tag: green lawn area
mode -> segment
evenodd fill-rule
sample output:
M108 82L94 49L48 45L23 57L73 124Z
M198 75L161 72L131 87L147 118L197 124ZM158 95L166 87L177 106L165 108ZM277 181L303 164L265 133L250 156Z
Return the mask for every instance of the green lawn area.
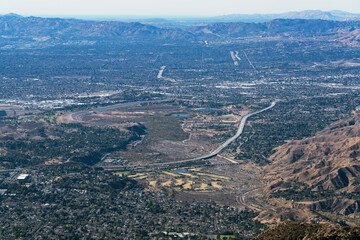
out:
M235 235L220 235L220 239L223 240L228 239L226 240L231 239L235 239L236 238Z

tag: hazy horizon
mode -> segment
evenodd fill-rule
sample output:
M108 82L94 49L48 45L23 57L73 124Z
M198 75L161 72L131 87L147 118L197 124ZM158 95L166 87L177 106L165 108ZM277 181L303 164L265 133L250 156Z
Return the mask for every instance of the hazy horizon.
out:
M325 11L317 9L306 9L308 10L294 11L279 12L265 13L237 13L217 15L101 15L92 14L87 15L75 14L68 15L66 14L60 14L56 15L50 14L20 14L16 12L8 12L6 13L0 12L0 15L15 14L25 17L29 17L32 16L37 17L60 18L67 18L92 19L96 20L99 19L121 19L127 20L136 19L148 19L157 18L161 19L161 18L170 20L193 19L200 19L205 18L218 17L232 15L261 15L282 14L294 12L311 11L321 11L325 12L340 11L344 10L332 9L334 10ZM343 11L352 14L360 14L360 12Z
M84 0L55 0L51 1L41 0L3 0L0 4L0 14L14 13L25 16L42 16L65 17L143 17L184 17L188 18L197 17L208 17L235 14L273 14L298 11L311 10L317 10L326 11L337 10L355 13L360 13L360 2L357 0L345 0L341 1L335 0L298 0L290 2L286 0L274 0L270 1L266 0L241 1L229 0L175 0L171 1L159 0L134 0L130 2L110 0L94 1L89 2Z

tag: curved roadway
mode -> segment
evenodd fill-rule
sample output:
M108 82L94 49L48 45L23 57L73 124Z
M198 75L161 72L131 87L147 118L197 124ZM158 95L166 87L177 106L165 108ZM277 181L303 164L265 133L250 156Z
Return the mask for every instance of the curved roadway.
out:
M152 166L174 164L183 163L201 160L208 159L214 157L242 134L245 127L246 122L248 118L254 115L261 113L270 109L274 107L279 100L276 100L271 103L271 105L265 108L255 112L250 113L244 116L241 120L237 131L235 135L230 138L223 143L217 148L209 154L194 158L185 160L173 161L169 162L157 163L148 164L140 165L135 165L125 166L128 167L136 167L143 166L141 167L148 166Z
M238 138L243 132L247 119L252 116L263 112L268 110L274 107L279 100L276 100L271 103L271 105L265 108L255 112L250 113L244 116L241 120L236 134L228 139L217 148L209 154L190 159L175 161L158 163L154 163L141 165L134 165L126 166L127 167L154 166L159 166L163 165L183 163L201 160L208 159L214 157L230 144ZM144 103L148 103L161 102L167 101L170 99L164 99L166 100L161 100L143 101L123 103L118 104L109 106L101 107L94 109L90 110L86 110L78 112L72 113L71 116L74 121L81 121L79 117L92 113L98 113L111 110L129 107L137 105Z

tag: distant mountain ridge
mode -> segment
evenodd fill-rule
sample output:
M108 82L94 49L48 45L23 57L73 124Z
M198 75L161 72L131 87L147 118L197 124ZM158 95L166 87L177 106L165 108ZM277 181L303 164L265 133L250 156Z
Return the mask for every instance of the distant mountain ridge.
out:
M137 22L128 23L116 21L89 21L73 19L50 18L30 17L20 17L12 14L0 16L0 36L7 38L31 38L60 39L83 39L106 38L117 38L140 39L192 39L193 37L191 33L174 28L172 29L160 28L149 25L142 24Z
M232 23L215 23L204 26L192 28L190 31L198 35L219 36L233 38L256 36L265 37L283 36L300 37L329 36L344 32L349 32L360 27L360 21L356 21L352 22L348 21L344 22L340 21L314 20L292 19L276 19L270 22L258 23L244 23L240 22Z
M21 18L24 17L20 15L15 13L7 13L9 14L1 15L0 16L5 17L17 17Z
M360 14L352 13L336 10L332 11L310 10L305 10L303 11L297 11L281 13L267 14L232 14L220 16L208 17L139 17L109 16L79 16L74 18L77 18L91 20L98 20L132 22L137 22L158 27L176 27L184 29L185 28L199 26L221 22L240 22L255 23L268 22L277 19L295 19L318 20L347 21L360 20Z
M271 21L275 19L303 19L312 20L316 19L323 20L342 21L353 20L360 20L360 14L356 14L343 11L336 10L327 12L319 10L306 10L304 11L294 12L290 12L274 14L234 14L215 17L214 16L213 20L227 22L239 22L237 21L246 22L266 22Z
M360 21L340 21L318 20L290 19L276 19L269 22L259 23L247 23L243 22L227 23L215 23L207 25L183 29L175 28L165 28L157 27L136 22L129 23L116 21L89 21L73 19L29 17L23 17L16 15L10 14L0 16L0 39L23 39L40 41L55 40L84 39L125 39L146 41L163 40L182 40L193 41L216 40L227 40L252 37L253 38L261 38L276 37L280 39L303 38L318 38L322 37L326 40L337 40L342 43L356 46L360 43L360 39L357 34L360 28Z

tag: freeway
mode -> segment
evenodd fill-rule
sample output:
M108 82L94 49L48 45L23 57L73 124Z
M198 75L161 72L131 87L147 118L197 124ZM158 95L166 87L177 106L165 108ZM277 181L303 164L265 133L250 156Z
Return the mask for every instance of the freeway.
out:
M271 103L271 105L265 108L255 112L250 113L244 116L241 120L239 126L235 135L228 139L217 148L209 154L190 159L174 161L158 163L154 163L139 165L135 165L125 166L130 168L135 167L156 166L175 164L179 164L189 162L208 159L214 157L230 144L234 141L242 134L245 127L246 121L247 123L248 118L255 115L266 111L274 107L279 100L276 100Z

